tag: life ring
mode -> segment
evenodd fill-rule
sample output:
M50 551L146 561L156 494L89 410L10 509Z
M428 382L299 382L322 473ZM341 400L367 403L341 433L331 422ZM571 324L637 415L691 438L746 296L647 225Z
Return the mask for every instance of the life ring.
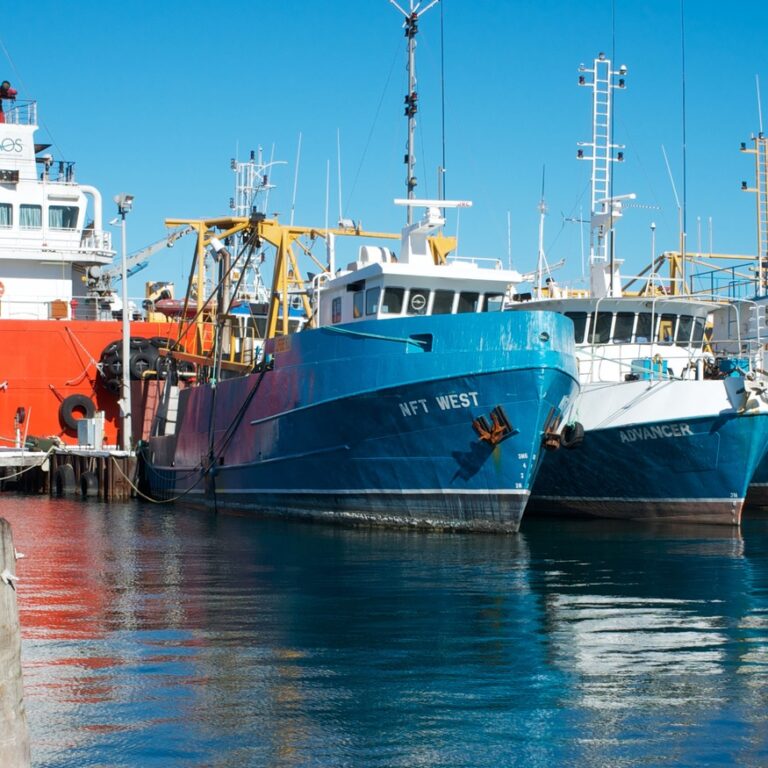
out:
M82 394L77 394L66 397L62 402L59 409L59 417L62 423L70 430L76 431L78 421L82 418L93 418L95 411L95 406L91 399ZM75 413L82 414L76 417Z
M567 449L573 449L582 443L584 439L584 429L582 424L578 421L566 426L563 430L560 441L562 446Z

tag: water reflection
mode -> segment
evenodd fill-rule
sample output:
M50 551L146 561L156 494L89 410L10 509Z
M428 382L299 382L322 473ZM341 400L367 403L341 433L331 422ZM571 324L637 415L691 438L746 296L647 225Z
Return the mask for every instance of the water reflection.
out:
M2 508L14 529L16 547L29 556L19 564L26 694L37 764L53 766L298 765L591 765L768 764L765 704L768 663L768 520L746 520L743 535L726 528L653 528L596 521L527 520L521 536L446 535L343 529L195 513L131 504L117 506L22 499Z

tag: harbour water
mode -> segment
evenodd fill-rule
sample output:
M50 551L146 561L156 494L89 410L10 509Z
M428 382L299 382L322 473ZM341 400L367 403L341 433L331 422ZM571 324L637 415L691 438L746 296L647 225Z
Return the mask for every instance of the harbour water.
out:
M718 527L655 528L625 524L524 520L520 535L464 535L352 529L234 517L136 503L110 504L2 495L0 514L12 523L16 548L27 556L18 562L25 695L35 767L301 766L768 766L768 518L747 516L740 532Z

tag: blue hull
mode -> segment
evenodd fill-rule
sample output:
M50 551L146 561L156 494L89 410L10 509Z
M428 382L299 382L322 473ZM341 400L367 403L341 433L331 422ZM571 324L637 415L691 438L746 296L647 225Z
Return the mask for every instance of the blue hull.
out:
M750 481L768 443L768 415L739 415L735 413L685 420L689 433L681 436L678 422L647 423L641 426L589 430L579 448L547 455L535 483L529 508L530 514L549 514L738 525Z
M483 530L517 531L538 466L543 433L549 421L567 409L578 389L570 321L554 313L518 312L404 318L307 331L278 340L274 369L182 391L177 435L151 439L147 477L152 495L168 499L184 494L184 501L219 508L343 521ZM499 408L507 417L510 431L496 446L477 437L472 421Z
M748 506L764 507L768 507L768 455L765 455L758 464L750 484L746 502Z

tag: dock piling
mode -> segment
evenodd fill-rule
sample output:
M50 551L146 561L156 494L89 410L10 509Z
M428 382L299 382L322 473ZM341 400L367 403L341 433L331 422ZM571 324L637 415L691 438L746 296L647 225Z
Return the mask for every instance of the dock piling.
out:
M21 664L21 643L16 590L16 556L10 523L0 517L0 764L5 768L28 768L31 764L31 754L26 712L24 704Z

